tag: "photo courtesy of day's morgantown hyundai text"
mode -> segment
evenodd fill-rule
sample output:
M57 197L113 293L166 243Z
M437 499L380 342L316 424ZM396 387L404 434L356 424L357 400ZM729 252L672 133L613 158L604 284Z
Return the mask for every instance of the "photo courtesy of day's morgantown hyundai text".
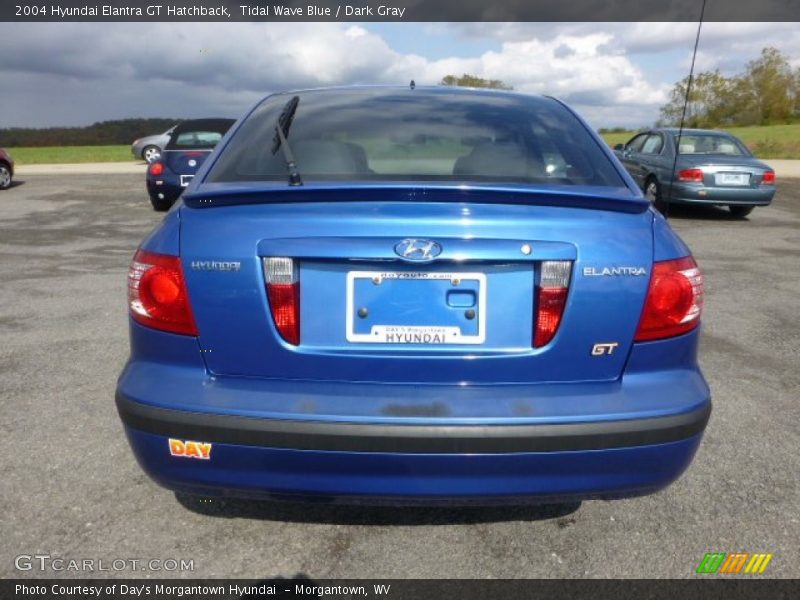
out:
M159 484L184 493L211 496L317 497L340 501L521 503L570 498L615 498L655 492L678 478L694 457L711 411L710 392L696 362L704 282L690 251L648 201L610 149L577 114L555 98L498 91L416 86L339 88L272 94L230 128L159 226L142 243L131 263L128 280L131 354L117 385L116 402L131 446L142 468Z

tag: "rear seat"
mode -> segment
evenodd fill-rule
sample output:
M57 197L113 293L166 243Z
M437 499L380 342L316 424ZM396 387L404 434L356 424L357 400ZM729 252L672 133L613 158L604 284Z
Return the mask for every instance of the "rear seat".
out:
M290 140L290 145L300 174L338 175L349 175L368 174L373 172L369 167L365 150L358 144L326 140ZM244 171L255 173L261 176L282 175L287 171L283 154L280 148L274 155L267 149L263 149L260 155L254 160L254 164L246 166Z
M318 174L362 174L370 172L365 151L362 147L356 144L324 140L301 140L291 145L299 168L302 172Z
M453 174L459 176L500 176L524 178L533 177L542 177L545 173L543 165L531 157L524 147L513 141L502 141L498 142L486 142L480 143L473 148L470 154L457 159L454 165Z

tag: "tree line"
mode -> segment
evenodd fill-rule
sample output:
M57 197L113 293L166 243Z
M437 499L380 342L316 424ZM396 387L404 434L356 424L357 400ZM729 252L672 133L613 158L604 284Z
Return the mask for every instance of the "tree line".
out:
M181 119L157 118L136 118L98 122L86 127L15 128L0 128L0 147L21 147L74 146L99 145L126 145L141 137L162 133ZM514 88L499 80L484 79L468 73L460 76L448 75L442 78L439 85L476 87L509 90Z
M686 110L685 126L695 128L711 128L729 126L770 125L800 122L800 68L793 70L787 57L774 47L765 47L757 59L748 62L743 73L726 78L717 70L698 73L693 79ZM689 80L688 76L673 86L668 102L661 108L658 126L677 126L680 122Z
M177 123L180 119L160 118L136 118L98 122L86 127L17 128L0 128L0 147L10 147L29 146L34 147L57 146L114 145L128 145L138 138L163 132Z
M690 127L706 128L755 125L767 125L800 122L800 67L793 70L787 57L774 47L765 47L758 58L747 63L743 73L729 77L722 75L719 70L698 73L693 79L686 111L685 126ZM0 128L0 147L34 146L127 145L139 137L161 133L180 120L165 118L137 118L98 122L86 127L18 128ZM689 76L674 84L668 101L661 109L657 126L676 126L680 123ZM509 90L514 88L501 80L481 78L467 73L460 76L446 75L438 84L445 86L462 86Z
M460 76L450 75L446 75L440 80L439 85L448 86L483 88L505 90L513 90L513 87L500 80L494 79L487 79L481 78L475 75L465 73Z

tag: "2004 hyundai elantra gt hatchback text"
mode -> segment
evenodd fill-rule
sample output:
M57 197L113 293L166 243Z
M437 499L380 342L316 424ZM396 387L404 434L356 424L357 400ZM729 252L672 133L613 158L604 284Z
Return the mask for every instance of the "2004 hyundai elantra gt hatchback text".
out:
M606 145L571 109L555 99L503 92L409 86L405 88L366 87L303 91L269 96L230 129L181 199L137 250L128 277L131 355L117 385L117 406L133 451L144 470L166 488L198 495L316 497L342 501L513 502L640 495L664 488L685 470L695 454L710 413L710 394L696 360L703 295L702 276L687 247L653 209Z

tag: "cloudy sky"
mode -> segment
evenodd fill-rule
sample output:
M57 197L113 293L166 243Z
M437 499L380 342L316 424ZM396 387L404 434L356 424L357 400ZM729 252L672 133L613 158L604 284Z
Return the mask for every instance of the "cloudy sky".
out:
M238 116L267 92L284 89L360 83L375 84L437 83L444 75L468 73L505 81L521 92L553 94L575 106L594 126L638 126L653 123L673 83L688 73L696 25L691 23L424 23L13 23L0 23L0 127L23 126L85 125L97 121L130 117L169 117ZM718 68L726 74L737 73L768 44L778 47L800 68L800 23L706 23L703 30L698 58L698 70Z

